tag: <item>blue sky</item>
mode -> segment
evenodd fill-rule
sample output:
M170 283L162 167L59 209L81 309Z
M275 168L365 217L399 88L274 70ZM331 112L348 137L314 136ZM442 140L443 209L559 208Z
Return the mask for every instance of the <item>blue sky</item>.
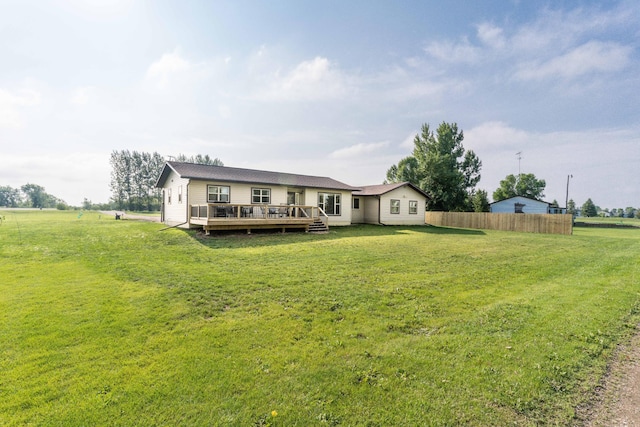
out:
M580 205L589 197L602 208L640 207L640 5L634 1L446 1L264 1L0 0L0 185L37 184L71 204L80 204L85 197L97 203L109 200L110 152L123 149L157 152L166 157L179 154L210 154L230 166L329 176L352 185L378 184L384 180L387 168L412 152L412 139L424 123L456 122L465 133L464 146L475 151L483 163L480 186L491 195L505 176L519 173L517 152L521 152L520 170L546 180L545 200L564 202L568 175L572 173L568 195Z

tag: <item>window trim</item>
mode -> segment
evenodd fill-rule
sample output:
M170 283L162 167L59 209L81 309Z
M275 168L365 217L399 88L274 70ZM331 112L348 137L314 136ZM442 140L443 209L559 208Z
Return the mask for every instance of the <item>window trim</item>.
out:
M418 213L418 201L416 200L410 200L409 203L409 214L414 215L414 214L417 215ZM413 205L415 206L412 206Z
M251 203L254 204L271 204L271 188L257 187L252 187L251 190ZM261 192L258 196L254 193L256 190ZM258 201L256 201L255 197L259 197L261 199ZM262 192L266 192L266 200L267 201L263 200L265 198L265 194Z
M230 186L210 184L208 184L207 187L207 203L230 203ZM219 190L215 193L210 193L210 189L215 187ZM214 194L218 196L218 200L211 200L211 195ZM226 195L228 200L220 200L220 195ZM225 188L227 189L226 194L220 190L224 188Z
M169 187L167 193L167 202L168 204L172 204L172 189L173 188Z
M400 214L400 206L401 202L400 199L390 199L390 214ZM398 210L396 211L394 213L394 210Z
M318 206L325 212L327 216L341 216L341 207L342 203L341 199L342 197L342 193L338 193L318 192ZM325 201L325 195L327 199L333 195L333 200L332 213L329 213Z
M182 186L181 184L178 188L178 203L181 204L182 202Z
M360 208L360 198L358 197L353 197L352 202L352 209L357 210L361 209Z

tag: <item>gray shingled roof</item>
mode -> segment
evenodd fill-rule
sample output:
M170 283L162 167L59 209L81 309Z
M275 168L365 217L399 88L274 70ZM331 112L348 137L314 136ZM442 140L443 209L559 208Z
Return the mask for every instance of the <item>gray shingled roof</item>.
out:
M182 178L198 180L277 185L283 185L299 187L355 191L359 189L327 177L323 177L266 171L219 166L186 163L170 161L166 163L156 184L156 187L162 187L164 184L171 170L172 170Z
M409 182L403 182L399 183L385 184L378 185L362 186L359 191L354 191L353 196L376 196L384 194L401 187L405 186L409 186L426 197L430 198L425 192L418 187L413 184Z

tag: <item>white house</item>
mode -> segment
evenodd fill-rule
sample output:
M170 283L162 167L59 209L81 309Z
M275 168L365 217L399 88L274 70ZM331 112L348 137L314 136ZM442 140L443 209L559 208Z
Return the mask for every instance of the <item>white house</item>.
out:
M169 161L165 164L155 186L162 189L161 219L165 224L185 228L202 227L207 233L211 230L245 229L270 228L303 228L308 231L327 229L329 225L349 225L359 223L390 225L424 225L426 200L428 196L419 188L408 182L360 187L354 187L327 177L322 177Z
M557 214L566 213L566 208L562 208L556 207L551 203L546 202L521 196L517 196L495 202L490 204L490 213L514 213L537 214Z
M161 219L166 224L185 228L202 227L205 231L231 229L275 228L325 229L330 225L350 225L352 221L352 192L359 189L330 178L218 166L195 164L169 161L165 164L155 186L162 189Z
M425 207L428 196L418 187L408 182L366 186L352 193L352 223L360 223L390 225L425 225Z

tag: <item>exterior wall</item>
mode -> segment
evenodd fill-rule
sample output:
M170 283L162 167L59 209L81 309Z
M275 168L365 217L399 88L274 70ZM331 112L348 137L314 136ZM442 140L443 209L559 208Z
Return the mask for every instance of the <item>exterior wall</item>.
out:
M404 186L379 196L355 196L361 198L359 216L354 215L354 223L380 224L391 225L424 225L424 214L426 199L423 195L417 192L412 187ZM391 199L400 200L400 214L391 214ZM409 201L416 201L418 206L416 214L409 214Z
M353 210L352 218L354 223L376 224L380 224L379 219L379 200L377 196L354 196L360 198L360 208L358 214L356 214L356 210Z
M351 225L351 192L326 189L302 189L298 188L294 189L286 186L277 186L269 185L232 183L215 181L199 181L193 180L189 185L189 205L207 204L207 185L213 185L230 186L230 203L235 204L251 204L252 188L267 188L271 189L271 205L287 204L287 194L289 190L294 190L297 192L302 192L302 205L313 206L318 206L318 193L321 192L341 194L341 215L329 215L328 223L330 226L335 225Z
M194 181L191 182L189 189L189 203L192 205L204 204L208 203L207 198L207 186L212 185L229 186L229 203L236 204L252 204L252 188L269 188L271 191L271 205L287 204L287 186L281 186L257 185L233 183L216 181Z
M366 197L360 196L353 196L352 199L352 223L364 223L364 209L365 201ZM359 205L357 210L353 206L357 198Z
M171 172L167 179L163 192L164 218L164 223L173 226L183 224L188 221L188 213L189 203L187 199L188 195L188 188L189 180L180 178L175 172L171 171ZM180 192L182 193L180 198Z
M380 223L387 225L425 225L424 217L426 198L409 186L403 186L380 196ZM400 210L399 214L391 214L391 199L400 200ZM417 214L409 214L409 200L417 201Z
M549 205L547 203L519 196L514 197L497 202L491 204L491 213L515 213L515 204L518 203L523 204L522 213L531 214L547 214Z
M345 191L326 189L308 188L304 190L304 204L310 206L318 206L318 193L330 193L341 194L341 215L328 215L328 222L329 226L336 226L351 225L352 219L351 209L352 205L352 196L350 191Z

